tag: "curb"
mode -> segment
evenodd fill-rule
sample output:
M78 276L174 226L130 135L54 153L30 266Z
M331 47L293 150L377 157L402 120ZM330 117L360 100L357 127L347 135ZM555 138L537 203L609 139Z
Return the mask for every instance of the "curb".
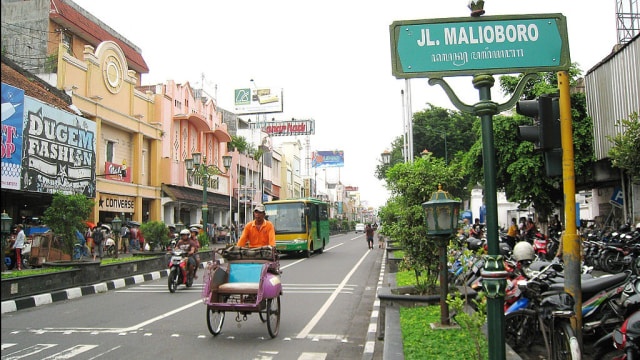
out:
M380 305L380 301L378 298L378 293L384 282L386 258L387 252L383 250L379 277L376 288L374 301L369 325L366 336L362 359L365 360L372 360L375 352L375 350L377 329Z
M162 278L168 276L168 270L161 270L145 274L135 275L128 277L94 284L85 286L66 289L48 293L30 296L13 300L5 301L1 302L1 314L8 313L39 306L50 304L54 302L69 300L88 295L106 292L110 290L118 289L124 287Z

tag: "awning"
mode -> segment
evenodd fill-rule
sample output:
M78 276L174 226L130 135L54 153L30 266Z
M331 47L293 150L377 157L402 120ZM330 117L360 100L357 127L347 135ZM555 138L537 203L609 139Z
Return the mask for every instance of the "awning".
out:
M225 130L218 128L213 131L214 137L220 141L221 142L225 142L227 143L232 141L231 137Z
M202 190L179 186L163 184L161 189L174 201L179 201L189 203L195 205L202 205L203 198L203 194ZM228 208L229 204L229 196L208 192L207 193L207 203L209 207L224 207ZM232 200L233 202L238 200Z

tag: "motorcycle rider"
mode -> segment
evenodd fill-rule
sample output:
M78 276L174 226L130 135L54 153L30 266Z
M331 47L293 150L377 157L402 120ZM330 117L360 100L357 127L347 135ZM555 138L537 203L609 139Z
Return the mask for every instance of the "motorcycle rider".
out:
M180 231L180 241L176 244L176 248L180 249L187 254L188 258L188 269L191 274L195 274L194 268L196 263L194 254L195 254L197 247L194 243L189 237L190 233L189 229L184 229Z
M196 280L198 278L197 273L198 268L199 270L200 263L200 259L198 251L199 251L200 247L199 241L198 241L197 237L199 233L199 229L196 227L191 227L190 232L191 230L190 240L192 240L196 247L196 248L194 256L196 262L195 267L195 276Z

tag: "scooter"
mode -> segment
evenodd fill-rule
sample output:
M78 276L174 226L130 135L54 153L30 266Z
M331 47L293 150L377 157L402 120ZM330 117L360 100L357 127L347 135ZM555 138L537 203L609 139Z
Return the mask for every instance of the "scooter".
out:
M179 285L183 283L187 287L191 287L195 276L189 270L188 259L187 253L180 249L172 249L169 265L170 272L168 278L168 288L171 293L174 293Z
M633 313L629 318L628 317L619 329L615 329L613 333L613 343L616 349L623 351L625 354L613 360L631 360L640 358L640 311Z
M536 255L536 259L539 261L546 261L547 259L547 247L548 241L545 235L544 235L540 233L536 233L534 237L533 246Z

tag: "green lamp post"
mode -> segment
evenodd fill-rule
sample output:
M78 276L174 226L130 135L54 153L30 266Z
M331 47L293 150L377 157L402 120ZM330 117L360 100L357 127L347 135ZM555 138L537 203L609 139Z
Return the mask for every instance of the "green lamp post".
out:
M441 325L450 325L448 306L446 302L448 291L448 274L446 253L447 241L452 234L456 231L459 214L459 209L460 201L453 200L449 193L442 190L442 186L439 184L438 191L434 192L430 201L424 202L422 206L424 210L425 219L427 230L427 235L435 237L438 241L440 262L439 267L440 273L441 295L440 299L441 313Z
M222 173L214 164L208 165L207 162L207 157L198 152L194 152L191 159L185 159L185 163L188 176L198 177L202 180L203 194L202 214L203 228L208 237L208 210L207 195L208 193L207 188L210 177Z
M114 258L118 258L119 254L119 250L121 245L121 242L120 231L122 227L122 221L116 214L116 216L111 222L112 229L117 240L116 243L115 254Z

